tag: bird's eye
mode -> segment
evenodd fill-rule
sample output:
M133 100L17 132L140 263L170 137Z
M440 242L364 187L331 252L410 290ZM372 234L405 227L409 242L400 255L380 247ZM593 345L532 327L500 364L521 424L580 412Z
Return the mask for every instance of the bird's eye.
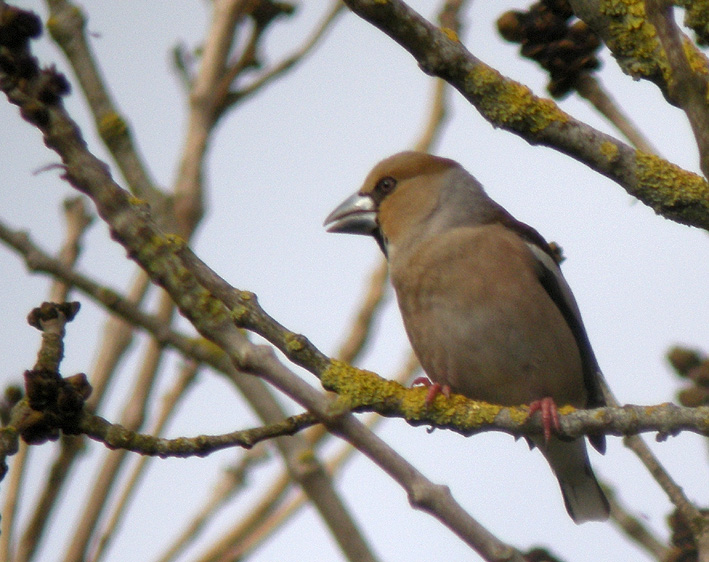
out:
M389 176L383 178L378 181L375 187L375 191L380 197L380 198L392 192L396 186L397 183L395 179Z

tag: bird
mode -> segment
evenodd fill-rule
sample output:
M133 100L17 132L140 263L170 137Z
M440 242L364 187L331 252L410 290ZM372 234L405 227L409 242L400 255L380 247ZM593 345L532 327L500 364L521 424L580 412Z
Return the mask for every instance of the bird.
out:
M571 289L561 273L558 255L535 229L519 221L487 195L481 184L456 161L422 152L405 151L382 160L368 174L361 188L331 212L323 224L329 232L369 235L375 239L387 259L389 273L408 338L430 384L427 403L438 394L460 393L468 398L504 406L529 405L531 414L541 410L543 435L528 437L529 446L539 448L558 480L568 514L575 523L607 520L610 506L591 469L584 438L563 438L557 435L560 428L557 405L569 405L580 409L606 406L600 383L600 370ZM605 453L605 435L589 435L589 441L601 454Z

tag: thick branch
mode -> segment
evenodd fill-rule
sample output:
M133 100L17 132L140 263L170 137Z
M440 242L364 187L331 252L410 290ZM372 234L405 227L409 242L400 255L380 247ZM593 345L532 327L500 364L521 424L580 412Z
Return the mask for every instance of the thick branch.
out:
M413 425L429 425L451 429L465 435L496 429L516 435L533 435L542 429L537 419L527 420L527 410L523 408L505 408L469 400L461 396L453 396L450 402L440 395L430 407L425 404L426 391L422 388L408 389L400 384L380 378L376 375L327 358L304 339L276 323L258 306L253 312L247 308L256 305L253 294L234 289L184 248L181 252L193 274L197 272L200 283L232 309L232 317L244 324L256 326L264 336L294 358L303 366L320 377L324 386L342 396L342 408L377 412L384 416L404 418ZM135 326L144 329L163 345L175 348L188 358L208 364L220 372L228 372L228 364L223 353L203 342L166 328L157 317L143 312L118 294L63 266L32 243L26 234L12 231L0 223L0 237L24 256L33 269L47 272L63 280ZM600 432L617 435L629 435L641 432L658 432L662 438L684 430L709 435L709 407L689 408L666 404L657 407L631 406L593 410L562 410L562 428L565 434L571 436ZM244 322L252 314L255 319Z
M645 0L626 0L615 2L609 2L602 0L568 0L575 15L588 24L610 50L622 70L636 79L646 79L656 84L671 103L676 103L669 91L673 80L671 63L652 20L647 16ZM705 76L709 75L706 56L686 37L682 36L681 40L685 45L694 70L699 72ZM705 11L705 7L698 10Z
M672 6L664 0L646 0L645 4L648 18L655 28L659 39L668 61L670 75L667 86L669 98L683 109L686 114L694 133L699 151L701 167L705 177L709 178L709 108L706 101L706 95L709 84L707 77L707 70L704 66L701 72L695 72L692 68L685 52L685 44L682 39L688 42L687 38L682 36L674 21L674 11Z
M412 54L424 72L443 78L459 91L493 125L513 132L533 144L549 146L576 159L618 183L630 194L643 202L665 217L683 224L709 229L709 182L658 157L632 148L618 140L595 129L561 111L553 101L534 96L528 88L503 76L476 58L459 42L398 0L383 2L375 0L346 0L347 5L357 14L379 28Z

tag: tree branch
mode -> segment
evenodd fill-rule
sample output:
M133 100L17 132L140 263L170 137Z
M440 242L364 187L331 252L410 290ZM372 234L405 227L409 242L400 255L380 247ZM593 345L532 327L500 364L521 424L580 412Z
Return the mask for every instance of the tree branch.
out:
M202 285L232 310L232 318L240 324L255 325L271 342L296 359L304 367L320 377L323 386L339 394L343 402L337 407L376 412L387 417L402 417L413 425L427 425L451 429L465 435L472 435L481 431L500 430L517 436L539 434L542 429L537 417L527 420L527 409L523 407L506 408L474 401L456 394L449 400L439 395L431 406L425 403L426 390L422 388L407 388L398 383L381 378L377 375L328 358L305 339L276 323L258 306L253 313L256 319L243 322L250 313L245 308L256 304L253 294L234 289L185 248L179 251ZM68 271L32 243L26 234L13 232L0 222L0 239L12 242L14 248L22 253L33 267L56 275L134 325L145 330L161 343L177 349L187 358L206 363L221 372L227 372L223 354L199 341L166 328L157 318L141 311L116 293L73 271ZM694 408L666 404L654 407L630 406L592 410L561 409L563 434L572 437L601 432L614 435L631 435L642 432L657 432L661 440L682 431L690 431L709 436L709 406ZM140 220L138 214L127 222ZM307 355L315 359L308 362Z
M708 86L706 59L705 64L699 71L693 70L685 52L685 42L689 51L695 46L686 37L682 36L674 21L674 10L672 5L664 0L646 0L645 5L648 19L655 28L670 69L667 84L668 95L686 114L694 133L699 151L701 167L705 177L709 178L709 112L706 100L706 94Z
M153 206L157 208L166 203L164 194L157 189L134 142L127 120L122 116L111 97L89 45L85 33L86 21L82 8L67 0L46 0L50 15L47 26L52 37L65 54L78 80L93 115L97 131L107 147L131 190L135 195L149 200Z
M527 87L505 77L473 56L462 44L426 20L399 0L380 2L376 0L346 0L346 4L358 15L380 29L413 55L424 72L443 78L459 91L492 125L513 132L530 143L544 145L570 156L618 183L629 193L665 217L683 224L709 229L709 184L702 178L651 154L633 149L624 143L591 127L560 110L554 102L534 96Z

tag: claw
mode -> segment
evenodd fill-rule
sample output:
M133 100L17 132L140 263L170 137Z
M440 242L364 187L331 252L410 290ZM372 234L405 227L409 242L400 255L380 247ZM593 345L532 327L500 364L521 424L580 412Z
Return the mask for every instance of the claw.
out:
M416 377L411 386L422 385L428 388L428 392L426 396L425 403L428 405L432 404L437 394L442 393L446 398L450 398L451 392L450 386L446 384L442 385L438 383L432 383L426 376Z
M413 386L422 385L428 387L432 385L431 381L425 376L422 376L418 377L412 381L412 388Z
M561 427L560 420L556 404L551 397L547 397L535 401L529 404L529 416L533 415L535 412L540 411L541 415L545 442L548 443L551 437L552 431L552 427L556 432L561 432Z

